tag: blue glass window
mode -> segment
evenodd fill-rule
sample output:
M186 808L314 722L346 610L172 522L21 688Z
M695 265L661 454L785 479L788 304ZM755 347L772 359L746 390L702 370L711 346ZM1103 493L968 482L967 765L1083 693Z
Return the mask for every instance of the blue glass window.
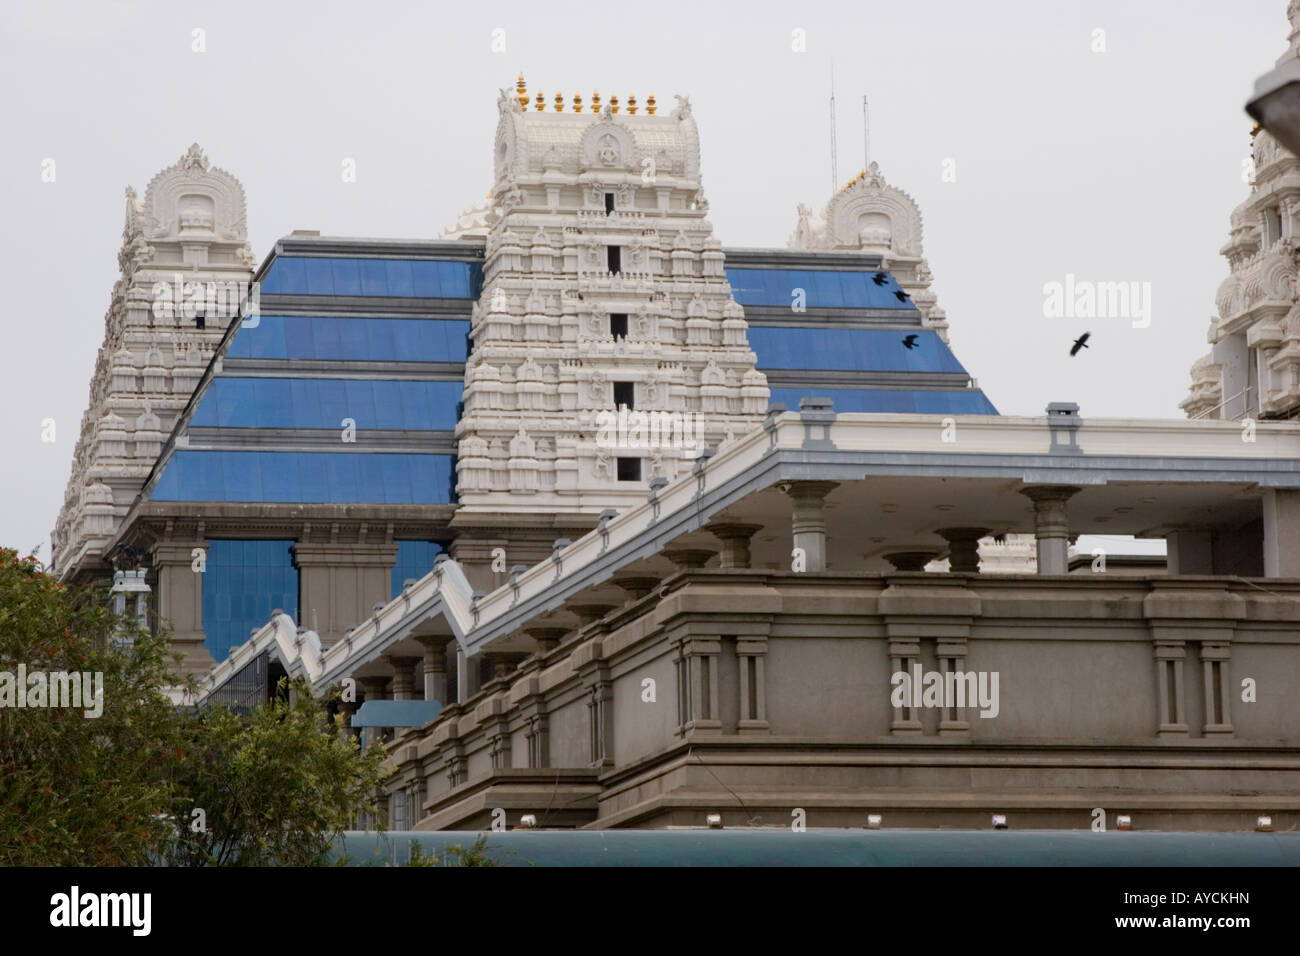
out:
M809 308L842 308L915 309L911 300L901 301L894 295L901 289L892 276L886 273L884 285L875 285L874 271L852 270L808 270L729 268L725 271L735 299L740 305L791 307L795 288L802 288L805 293L804 305Z
M230 358L287 358L329 360L435 362L464 362L468 354L469 320L409 319L262 315L257 326L239 328L227 353Z
M977 390L948 391L934 390L929 391L845 389L808 386L801 388L772 388L770 402L783 404L791 411L798 411L800 398L811 396L831 397L836 412L889 412L904 413L997 415L997 410L982 392Z
M217 377L208 385L190 422L193 427L282 428L341 429L344 417L353 419L357 429L407 430L443 430L455 428L463 387L462 382L449 382L325 379Z
M391 574L391 596L395 597L401 593L404 581L411 579L419 580L432 570L436 556L444 550L443 546L438 542L414 540L397 540L398 547L396 561Z
M267 624L273 610L279 608L298 619L298 571L293 565L290 540L220 540L208 541L205 568L202 578L202 611L205 646L218 664L225 659L232 648L246 642L252 630Z
M786 369L965 373L964 369L945 343L932 331L752 326L747 331L749 346L756 352L758 369ZM915 348L904 348L904 336L916 334Z
M273 260L262 282L261 291L270 294L290 294L440 298L476 298L481 288L482 268L481 263L425 259L326 258L285 256Z
M172 453L150 497L159 501L191 501L329 503L430 504L453 502L455 459L452 455L336 452L207 451L180 448Z

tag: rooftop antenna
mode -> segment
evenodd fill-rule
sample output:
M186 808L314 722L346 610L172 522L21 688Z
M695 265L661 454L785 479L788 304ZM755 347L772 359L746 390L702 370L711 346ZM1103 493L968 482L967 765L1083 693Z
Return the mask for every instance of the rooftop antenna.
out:
M833 196L839 187L836 133L836 123L833 60L831 66L831 90L829 104L830 134L830 143L832 186L831 192Z
M863 99L864 145L864 171L870 168L870 132L868 99L865 93Z

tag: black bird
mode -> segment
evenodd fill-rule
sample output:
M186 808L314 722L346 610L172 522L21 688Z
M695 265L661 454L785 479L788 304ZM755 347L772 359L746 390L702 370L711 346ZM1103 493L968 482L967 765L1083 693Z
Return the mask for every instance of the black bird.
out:
M1090 336L1090 332L1086 332L1075 340L1070 351L1070 355L1073 356L1077 355L1082 348L1088 348L1087 341Z
M901 302L907 301L910 297L907 293L901 290L897 290L894 294L897 299Z
M882 286L886 284L887 280L886 274L882 272L878 272L874 274L873 279L874 283L878 286Z
M911 350L917 347L917 342L918 334L909 334L901 341L906 349Z

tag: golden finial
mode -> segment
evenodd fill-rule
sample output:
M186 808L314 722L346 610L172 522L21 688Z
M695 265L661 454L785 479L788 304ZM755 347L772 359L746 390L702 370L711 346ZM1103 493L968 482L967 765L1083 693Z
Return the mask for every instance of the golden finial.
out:
M526 110L528 105L528 97L526 91L526 84L522 73L520 73L516 84L517 93L516 97L520 104L522 109Z
M1260 131L1262 127L1260 123L1255 122L1252 127L1250 134L1253 139Z
M619 101L617 95L611 95L609 102L610 107L613 114L617 114L619 111Z
M648 115L654 115L656 111L655 97L652 92L649 96L646 104L646 108Z
M592 98L591 109L594 114L598 114L600 111L600 95L598 90L593 90Z
M635 94L629 94L627 102L627 110L630 115L635 115L638 108L636 102Z
M580 93L575 93L573 99L572 108L574 113L582 113L582 99Z
M537 111L540 112L544 111L546 105L543 92L539 89L536 95L534 106Z
M555 111L558 113L562 112L564 107L564 102L562 93L557 91L555 98Z

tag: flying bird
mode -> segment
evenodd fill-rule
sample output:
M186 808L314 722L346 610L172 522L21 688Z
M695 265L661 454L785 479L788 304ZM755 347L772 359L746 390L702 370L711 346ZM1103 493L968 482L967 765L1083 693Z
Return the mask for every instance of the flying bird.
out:
M899 290L894 293L894 294L897 299L901 302L907 301L910 297L905 291Z
M887 280L886 274L882 272L878 272L874 274L873 279L874 283L878 286L882 286L886 284Z
M1070 355L1073 356L1077 355L1081 348L1088 348L1087 341L1090 336L1090 332L1084 332L1079 338L1075 340L1070 351Z
M911 350L917 347L917 342L918 334L908 334L902 341L902 343L906 349Z

